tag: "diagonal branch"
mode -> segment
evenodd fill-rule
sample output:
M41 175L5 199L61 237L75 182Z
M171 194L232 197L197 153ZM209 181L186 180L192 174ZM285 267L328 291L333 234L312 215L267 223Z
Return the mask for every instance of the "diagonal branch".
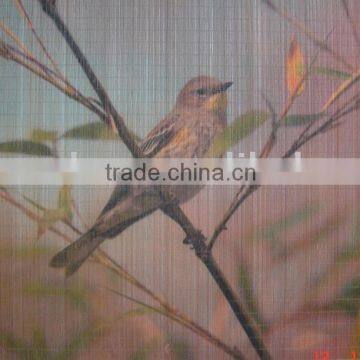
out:
M44 12L52 19L78 61L92 86L99 98L105 110L113 119L118 131L119 135L131 153L135 157L141 157L141 151L135 139L126 126L123 118L118 113L112 103L105 89L93 71L87 59L75 41L72 35L58 13L55 2L54 0L39 0Z
M341 84L329 98L322 108L321 112L324 112L337 100L348 90L355 84L360 80L360 69L358 69L350 78L346 80Z
M270 0L260 0L264 3L273 11L283 18L303 33L318 47L322 50L328 53L338 62L344 65L348 69L353 71L357 69L347 61L344 57L331 47L324 41L316 37L313 31L311 31L302 23L296 18L292 16L286 11L278 7Z
M292 92L278 118L278 120L272 105L266 97L265 100L272 116L272 130L267 140L260 153L260 158L264 158L268 157L275 144L277 132L281 123L289 112L297 97L298 92L308 78L310 72L320 52L316 52L308 67L298 82L295 88ZM246 198L254 192L260 186L256 185L249 186L242 185L236 194L229 207L215 229L209 241L209 248L211 251L220 234L224 231L229 220ZM244 189L248 190L243 194Z
M121 292L110 288L105 288L108 290L113 293L122 297L130 301L148 309L163 316L167 317L185 327L193 331L195 330L188 324L189 323L184 322L172 313L165 310L165 311L159 308L154 307L139 300L125 294ZM225 351L230 355L231 355L236 359L244 360L246 358L236 349L226 349L229 351ZM212 337L211 342L215 342L218 341L215 337Z
M24 44L19 38L19 37L15 35L7 25L2 21L0 21L0 28L16 45L28 56L32 58L34 58L34 57Z
M5 59L13 61L49 83L70 98L80 103L98 116L103 121L107 124L109 123L109 117L78 90L72 86L63 83L63 81L52 75L56 75L53 71L41 63L9 45L0 38L0 56L4 57Z
M98 248L91 258L107 269L119 276L126 279L132 285L147 295L164 309L164 311L170 318L179 323L214 345L220 348L226 353L230 355L235 359L244 359L244 357L238 350L231 347L199 325L193 320L171 305L159 295L153 292L120 265L104 251ZM1 188L0 195L0 199L4 200L19 210L32 220L36 222L40 221L41 217L36 213L26 207L19 202L5 189ZM49 230L63 239L70 244L73 240L62 232L55 226L51 225ZM70 222L65 219L64 223L79 235L83 234Z
M338 114L330 117L325 122L312 132L301 139L296 139L294 142L281 158L289 158L300 148L314 138L319 135L334 127L340 125L336 122L343 117L347 115L360 109L360 97L355 103L345 109ZM243 185L238 192L234 198L230 206L226 212L218 226L216 227L214 232L210 240L210 244L213 246L216 240L223 230L225 230L228 222L237 210L244 202L250 195L260 188L260 185L253 185L247 186Z
M345 116L359 110L360 108L360 97L359 94L354 97L352 101L348 102L332 115L328 116L327 120L317 128L307 135L307 130L311 129L309 125L293 143L281 158L289 158L299 149L304 145L317 136L326 132L334 127L339 125L339 120ZM253 185L247 186L243 185L235 196L230 206L215 230L210 240L210 245L213 246L216 240L223 230L225 230L228 222L243 202L253 193L260 188L260 185ZM315 124L311 121L311 125Z
M283 158L287 158L291 156L301 147L315 137L326 132L327 131L339 125L340 125L339 120L345 116L356 111L360 110L360 97L358 94L354 99L349 105L332 115L322 124L317 127L319 128L314 129L311 133L305 134L297 139L289 149L283 156Z
M360 56L360 37L357 29L357 25L358 25L354 20L350 13L350 9L349 9L347 0L341 0L346 15L350 23L355 41L357 45L357 51Z
M300 135L293 143L283 156L285 158L292 156L299 148L316 136L327 131L334 126L337 126L336 121L342 117L354 111L358 110L359 106L359 101L356 94L354 103L348 102L341 108L322 125L310 134L307 134L310 129L314 124L316 120L312 120ZM234 198L228 209L219 223L216 227L209 241L209 248L211 250L222 231L226 230L226 225L233 215L248 196L260 187L259 185L248 186L242 185ZM357 71L353 76L342 83L329 98L323 107L321 112L325 115L325 113L331 105L335 102L360 79L360 71ZM318 52L313 59L309 67L297 85L281 113L280 114L279 119L276 123L278 124L285 118L292 106L296 98L297 91L306 79L318 55ZM268 156L275 142L277 127L274 126L274 118L273 120L273 128L268 140L260 153L261 158ZM271 104L270 105L270 111L273 112ZM245 189L247 189L245 193L243 193ZM342 108L344 111L340 112ZM268 104L270 103L266 100Z
M166 192L160 193L164 201L164 209L167 215L176 221L181 227L191 241L197 255L205 265L227 300L235 315L261 359L270 359L270 356L263 342L259 331L251 318L243 308L237 295L228 282L215 261L209 252L205 243L206 239L192 224L177 204L172 196ZM61 18L57 10L55 0L39 0L44 12L52 19L73 53L98 96L102 104L104 109L112 118L121 138L134 157L141 157L142 153L134 137L127 128L123 119L118 113L112 103L105 89L95 74L86 58L72 36L69 30Z
M27 25L33 34L35 38L41 49L52 65L58 75L63 79L65 79L64 78L58 66L58 65L47 50L44 44L41 39L37 33L29 16L25 9L21 0L14 0L16 6L20 14L24 19Z

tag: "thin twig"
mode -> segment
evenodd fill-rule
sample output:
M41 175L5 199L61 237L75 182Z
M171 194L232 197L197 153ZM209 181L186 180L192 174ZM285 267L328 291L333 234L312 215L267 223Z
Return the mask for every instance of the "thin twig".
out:
M280 125L280 121L278 119L277 121L277 116L274 108L272 104L268 98L264 95L263 96L271 115L272 121L272 129L268 140L260 154L260 157L266 157L270 154L271 150L274 145L276 141L277 132Z
M206 238L200 231L196 230L189 220L181 211L180 215L172 202L163 209L167 216L176 221L178 221L193 246L197 255L204 264L222 292L237 319L242 326L250 341L261 359L271 359L270 355L267 350L263 342L261 334L257 324L252 317L242 305L238 295L233 289L226 279L219 266L213 257L209 248L206 244Z
M284 154L283 159L291 156L301 147L306 143L310 141L310 140L318 135L323 133L333 128L334 125L338 125L337 121L341 118L351 113L360 109L360 99L357 99L353 104L341 112L336 115L330 116L328 120L326 121L312 132L303 137L304 138L300 141L297 139L287 152Z
M298 96L299 89L300 89L308 78L319 54L318 50L313 57L308 67L292 92L278 118L276 120L276 114L274 114L274 109L271 103L266 99L267 104L272 114L272 124L273 122L272 130L267 141L260 152L260 158L264 158L268 157L275 144L276 136L279 126L290 110L295 100ZM255 191L259 187L256 185L249 185L251 186L242 185L234 197L229 207L216 227L209 241L209 245L208 246L211 251L220 234L224 231L229 220L246 198ZM330 34L327 34L326 40L327 39ZM243 195L243 193L248 187L248 189Z
M0 191L0 198L6 201L21 211L27 216L31 219L37 222L41 222L41 217L37 214L27 208L10 195L10 193L5 191ZM52 232L66 240L66 241L71 242L72 240L66 235L55 227L50 225L49 230Z
M66 83L67 81L61 72L58 65L47 50L39 35L38 35L28 14L26 11L25 7L23 5L21 0L14 0L16 6L19 12L19 13L24 19L29 28L33 34L36 40L43 52L50 62L54 68L54 69L60 78L62 78Z
M105 123L109 123L109 117L90 101L78 90L72 87L67 86L57 79L51 76L53 72L43 64L39 62L35 59L28 58L27 55L22 53L18 50L14 49L9 45L4 42L0 38L0 56L3 56L5 59L13 61L24 67L28 70L33 73L37 76L48 82L70 98L80 103L100 117ZM24 58L28 60L30 61L25 61Z
M74 211L81 223L84 228L87 229L89 227L82 215L80 211L78 206L73 197L72 196L71 203L72 207Z
M134 298L114 289L106 288L108 290L113 293L122 297L136 304L151 310L156 313L169 318L175 322L176 322L188 329L196 333L197 333L198 329L193 327L189 323L185 322L180 318L179 318L172 313L152 306ZM232 348L228 346L223 350L234 358L237 359L245 359L245 357L240 353L238 349ZM223 349L224 343L213 335L206 339L211 343ZM202 330L206 331L205 329Z
M337 62L342 63L348 70L354 71L357 69L347 61L344 57L322 40L316 37L313 31L310 31L304 24L284 10L281 9L273 4L271 0L260 0L264 3L272 10L298 29L299 30L306 35L309 39L313 41L315 45L319 47L322 50L327 52L332 55L332 56Z
M52 77L54 77L63 83L63 79L59 77L59 75L53 70L49 68L35 58L8 44L7 43L7 47L14 53L24 58L24 59L37 66L44 72L48 75Z
M329 109L330 106L337 100L349 89L357 82L360 80L360 69L358 69L351 77L343 82L328 99L326 103L324 105L321 111L322 112L324 112Z
M34 58L34 57L30 51L20 39L19 37L14 34L11 30L4 22L0 20L0 29L2 29L5 34L14 41L14 42L24 53L30 57Z
M141 157L141 151L136 141L131 133L128 129L123 118L118 113L112 103L105 89L93 71L87 59L77 44L69 30L58 13L55 2L54 0L38 0L41 5L43 10L54 22L59 31L62 35L78 61L94 90L98 96L106 113L107 113L114 119L119 135L131 153L135 157Z
M308 134L310 130L315 124L319 119L320 118L316 118L312 120L309 123L300 134L296 140L294 142L288 151L288 153L293 153L292 149L295 148L299 148L299 145L304 139ZM341 112L348 108L350 105L357 101L357 100L360 96L359 94L356 94L356 95L352 97L338 108L331 116L334 117L341 115ZM321 114L321 118L325 117L326 115L330 116L330 114L326 114L325 112ZM289 157L285 155L284 157Z
M300 134L297 139L296 139L292 145L292 147L297 147L302 141L308 133L310 130L319 119L324 117L327 115L331 115L326 113L326 111L325 112L319 113L320 117L317 117L310 121L309 123ZM356 94L344 103L338 108L332 116L336 116L339 114L350 105L359 98L359 94ZM338 100L340 96L338 96L334 101ZM326 110L329 108L327 106ZM290 147L289 152L291 149Z
M350 13L350 10L348 6L347 0L342 0L342 4L347 17L351 26L354 38L357 45L357 51L360 56L360 38L359 34L357 30L357 24L353 19L353 18Z
M288 158L293 155L296 151L315 137L324 132L330 129L333 123L343 117L357 110L359 110L360 106L360 98L357 102L340 113L336 116L331 116L325 123L321 125L310 134L304 137L302 141L299 142L297 138L294 142L281 158ZM260 185L251 185L247 187L243 185L236 195L235 197L220 223L216 228L214 232L212 237L216 239L220 234L223 230L227 223L243 202L253 193L260 188Z
M208 341L218 347L222 349L227 353L236 359L242 359L244 358L239 351L224 343L219 339L214 336L191 319L169 304L157 294L153 292L144 285L128 272L104 251L98 248L92 256L92 259L119 276L125 279L134 286L146 294L161 306L172 317L177 319L183 325ZM6 189L1 189L0 194L0 198L4 200L22 212L28 217L36 222L42 221L40 216L17 201ZM73 240L53 225L49 227L49 231L57 235L70 244ZM65 224L78 234L82 232L68 220L64 220ZM40 208L42 206L37 204Z

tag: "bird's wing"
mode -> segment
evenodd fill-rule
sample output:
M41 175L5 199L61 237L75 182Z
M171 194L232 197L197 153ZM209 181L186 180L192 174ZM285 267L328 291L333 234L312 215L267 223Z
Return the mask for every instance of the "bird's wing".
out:
M146 157L152 157L167 144L170 140L176 133L176 124L179 117L179 114L170 113L155 126L150 132L140 145L141 149ZM103 209L99 216L99 218L106 213L112 209L121 201L127 198L131 191L129 186L125 185L119 185L115 187L115 188L108 202Z
M117 185L113 191L109 199L109 200L101 212L99 216L100 217L104 214L109 211L116 206L117 203L125 198L130 192L130 186L128 185Z
M164 118L147 136L140 145L141 149L146 157L152 157L167 144L176 133L177 126L179 115L177 114L170 114Z

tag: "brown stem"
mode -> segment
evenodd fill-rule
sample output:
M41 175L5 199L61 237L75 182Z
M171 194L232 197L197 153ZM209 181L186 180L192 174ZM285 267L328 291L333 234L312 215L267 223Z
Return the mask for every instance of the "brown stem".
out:
M354 38L357 45L357 49L359 56L360 54L360 38L359 34L357 30L357 25L358 25L354 20L350 13L350 10L348 6L347 0L342 0L342 4L347 17L351 26Z
M323 40L319 39L315 36L313 31L308 30L308 28L296 18L291 16L290 14L276 6L271 0L262 0L262 2L266 4L269 8L282 17L291 24L302 32L317 46L322 50L329 53L336 61L344 65L348 69L352 71L357 70L354 66L347 62L347 60L343 57L336 51L332 48Z
M41 49L52 65L59 77L65 80L65 79L60 70L57 63L55 61L47 50L44 44L41 39L37 33L29 16L25 9L21 0L14 0L15 2L16 7L17 7L20 14L25 20L26 23L33 34L35 38Z
M272 116L272 130L267 141L260 152L260 158L267 158L275 145L276 141L277 132L281 123L285 118L298 96L299 90L307 79L314 65L319 54L318 50L311 60L311 62L287 100L284 107L280 113L279 117L277 118L274 108L270 101L264 96L268 107ZM245 199L259 187L257 186L252 186L248 187L249 194L245 193L242 197L241 195L247 187L243 184L236 194L228 209L219 223L216 227L209 241L209 249L211 250L222 231L226 229L227 223ZM326 37L327 40L329 34Z
M118 291L112 289L106 288L110 291L128 300L137 304L145 307L159 314L167 317L185 327L197 333L198 329L194 329L188 322L184 322L183 320L172 313L172 312L154 307L136 299ZM237 349L228 347L224 351L230 355L235 359L244 360L245 358ZM209 341L214 344L221 348L222 348L224 344L212 335Z
M19 38L19 37L14 34L11 30L4 22L0 21L0 29L10 38L11 38L14 43L28 56L32 58L34 58L34 57L24 44Z
M328 110L331 105L336 101L348 90L357 83L360 79L360 69L356 69L358 70L348 79L343 82L333 93L328 99L320 112L324 112Z
M235 291L234 291L212 255L210 249L206 244L206 239L203 234L195 229L185 215L180 215L184 217L181 222L183 230L191 240L196 254L206 267L218 286L231 308L234 314L242 326L250 341L260 358L261 359L272 359L263 342L262 337L257 325L245 308L241 305L241 301ZM166 207L165 213L174 220L177 209L171 204Z
M205 242L205 237L199 236L200 232L194 227L178 205L175 204L171 194L163 193L162 196L165 204L173 204L163 208L171 209L171 214L167 214L179 224L185 232L187 236L191 240L197 254L206 266L226 298L240 323L244 329L254 347L261 359L270 359L270 356L265 347L258 332L253 326L253 322L248 320L251 318L245 313L236 294L231 289L227 281L208 251ZM123 119L118 113L112 103L105 89L99 81L86 58L72 36L69 30L59 15L56 7L55 0L39 0L44 12L53 20L55 24L74 54L91 84L94 90L97 94L105 110L113 119L118 131L119 135L131 153L135 157L141 157L142 153L136 141L131 133L127 128Z
M99 109L87 98L78 90L71 86L64 84L62 80L52 76L55 75L52 70L47 67L43 64L39 62L35 59L28 57L27 55L7 44L2 40L0 38L0 56L3 56L5 59L13 61L22 66L39 77L48 82L55 87L60 91L70 98L80 103L87 108L99 116L99 118L107 124L109 123L109 116Z
M78 61L92 86L99 98L106 112L113 118L118 131L119 135L131 153L135 157L141 157L141 151L136 141L131 133L128 129L122 117L119 115L108 96L106 91L92 69L87 59L75 41L72 35L58 13L56 6L55 1L43 0L39 0L44 12L53 20L59 31L62 35Z
M175 320L184 326L202 337L209 342L220 348L231 356L236 359L244 359L244 357L239 350L233 348L222 341L196 323L196 322L169 304L159 295L149 289L121 266L104 251L98 248L92 256L93 259L100 264L117 275L125 279L134 286L146 294L151 298L162 306L171 319ZM20 203L8 192L3 187L0 191L0 198L6 201L22 212L31 219L37 222L41 220L40 216ZM52 225L49 230L68 242L72 242L72 239ZM70 228L79 235L83 233L79 229L68 220L62 221ZM39 204L36 205L41 207Z
M301 141L297 139L289 149L283 156L283 158L287 158L291 156L301 147L315 137L325 132L333 127L339 119L355 111L359 110L360 106L360 99L357 99L353 104L343 111L338 114L329 117L327 121L322 124L312 132L303 137Z
M281 158L288 158L294 154L297 150L314 138L319 135L330 129L333 124L341 118L355 111L359 110L360 106L360 98L356 98L354 102L341 111L331 116L321 125L308 135L304 135L302 132L302 140L296 139L294 142ZM215 239L213 243L223 230L226 226L227 223L239 207L246 199L250 195L258 189L261 185L252 185L247 187L246 186L242 186L225 214L219 225L217 226L211 239ZM245 188L247 190L244 192Z

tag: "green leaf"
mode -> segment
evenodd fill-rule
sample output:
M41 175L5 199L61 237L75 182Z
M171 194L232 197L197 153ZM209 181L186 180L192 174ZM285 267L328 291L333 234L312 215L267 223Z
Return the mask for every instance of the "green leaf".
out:
M263 330L265 330L265 323L261 320L260 313L258 309L256 300L254 295L250 276L245 266L241 264L238 270L238 284L240 288L248 308L253 317L254 317Z
M331 308L339 309L348 313L352 316L356 316L359 312L360 308L360 278L357 278L346 284L341 293L339 297L335 302Z
M63 210L66 215L67 219L72 217L72 204L71 191L71 187L68 185L63 185L60 189L58 195L58 208Z
M26 286L24 291L26 295L41 297L55 297L64 298L72 304L76 308L83 311L87 309L88 305L88 296L87 292L84 288L76 287L63 287L51 284L39 282L35 282Z
M355 258L360 258L360 214L355 214L354 217L354 222L350 240L348 244L345 248L345 249L340 252L336 259L336 264L342 264L347 262Z
M89 327L84 330L71 339L64 347L53 356L53 360L68 360L74 358L77 353L88 346L88 345L100 335L104 334L106 330L107 326L103 324L99 323L92 323Z
M31 199L25 195L22 195L22 196L26 202L30 203L32 205L37 209L43 212L42 218L37 222L38 227L37 236L39 238L45 233L47 229L58 221L62 220L66 218L66 212L62 209L48 209L40 204Z
M152 339L146 344L139 349L134 352L134 353L130 355L130 360L145 360L149 358L150 356L156 349L159 345L159 343L158 339L154 338L155 339Z
M33 341L32 345L33 357L38 360L46 360L51 358L51 354L47 346L45 334L43 330L38 328L35 328L33 332Z
M141 307L123 313L119 316L114 318L111 322L107 322L91 324L88 328L78 334L66 344L66 346L55 355L54 358L56 360L67 360L73 358L77 352L86 347L87 345L100 336L105 336L113 327L117 322L127 318L129 318L146 315L147 313L151 313L158 312L144 306L139 306Z
M219 157L223 156L226 152L234 146L239 143L240 140L246 137L250 134L257 128L264 123L268 116L268 114L264 112L255 111L251 111L241 115L235 119L233 123L226 127L222 134L221 134L215 138L213 144L207 153L208 156L213 157Z
M44 210L44 212L43 216L38 222L38 238L44 234L48 228L55 224L56 222L61 221L67 219L67 214L64 208L59 208L57 209L48 209Z
M57 140L58 136L56 131L48 131L40 129L33 129L30 134L30 140L37 143L40 143L48 141L52 142Z
M148 346L144 346L143 348L137 350L132 354L130 356L130 360L144 360L148 359L153 349L150 349L152 348Z
M314 67L314 71L315 73L320 75L324 75L328 77L339 79L347 79L351 77L351 74L346 72L333 69L329 67Z
M44 211L46 211L46 208L42 205L36 202L30 198L25 195L22 194L23 199L32 205L39 210Z
M150 307L142 306L139 307L135 309L131 310L130 310L124 313L120 316L120 319L132 318L135 317L142 316L153 313L157 313L157 311L156 311Z
M292 212L288 216L263 227L255 232L249 237L253 240L259 240L266 239L272 241L278 238L279 234L284 231L293 226L299 224L299 223L308 219L313 215L318 212L319 208L317 205L310 204L306 204L305 206Z
M174 358L174 360L189 360L194 359L194 356L189 344L184 341L180 340L170 340L167 345L169 349L171 357L169 358Z
M104 122L98 121L100 122L95 122L75 127L65 132L63 136L65 138L87 139L92 140L119 140L119 136L113 132L110 128L103 123ZM141 141L141 139L133 133L132 133L137 141Z
M25 247L13 248L0 248L0 259L4 258L5 259L12 257L26 258L29 257L37 257L50 254L54 251L52 249L48 247L30 246L29 247L23 246Z
M312 229L310 233L306 234L304 238L289 248L284 247L278 252L279 259L285 259L297 253L303 252L310 248L315 246L319 242L327 240L331 234L336 233L337 229L345 222L346 218L345 216L336 214L337 215L332 215L327 217L325 221L318 226Z
M20 359L27 359L31 360L35 358L34 357L32 353L32 348L26 342L12 334L8 332L0 332L0 346L7 350L7 351L17 355Z
M16 141L7 142L3 143L0 143L0 152L7 153L18 153L35 156L41 156L48 157L53 156L52 150L46 145L39 143L27 140L18 140Z
M51 226L57 222L72 218L72 208L71 187L67 185L63 185L60 189L58 195L58 208L54 209L48 209L25 195L21 195L25 200L39 210L43 212L43 216L38 222L38 237L44 234L47 229Z
M283 121L282 124L285 126L300 126L308 124L309 122L317 120L323 117L325 115L322 113L315 113L317 114L299 115L301 114L290 115L286 116Z

